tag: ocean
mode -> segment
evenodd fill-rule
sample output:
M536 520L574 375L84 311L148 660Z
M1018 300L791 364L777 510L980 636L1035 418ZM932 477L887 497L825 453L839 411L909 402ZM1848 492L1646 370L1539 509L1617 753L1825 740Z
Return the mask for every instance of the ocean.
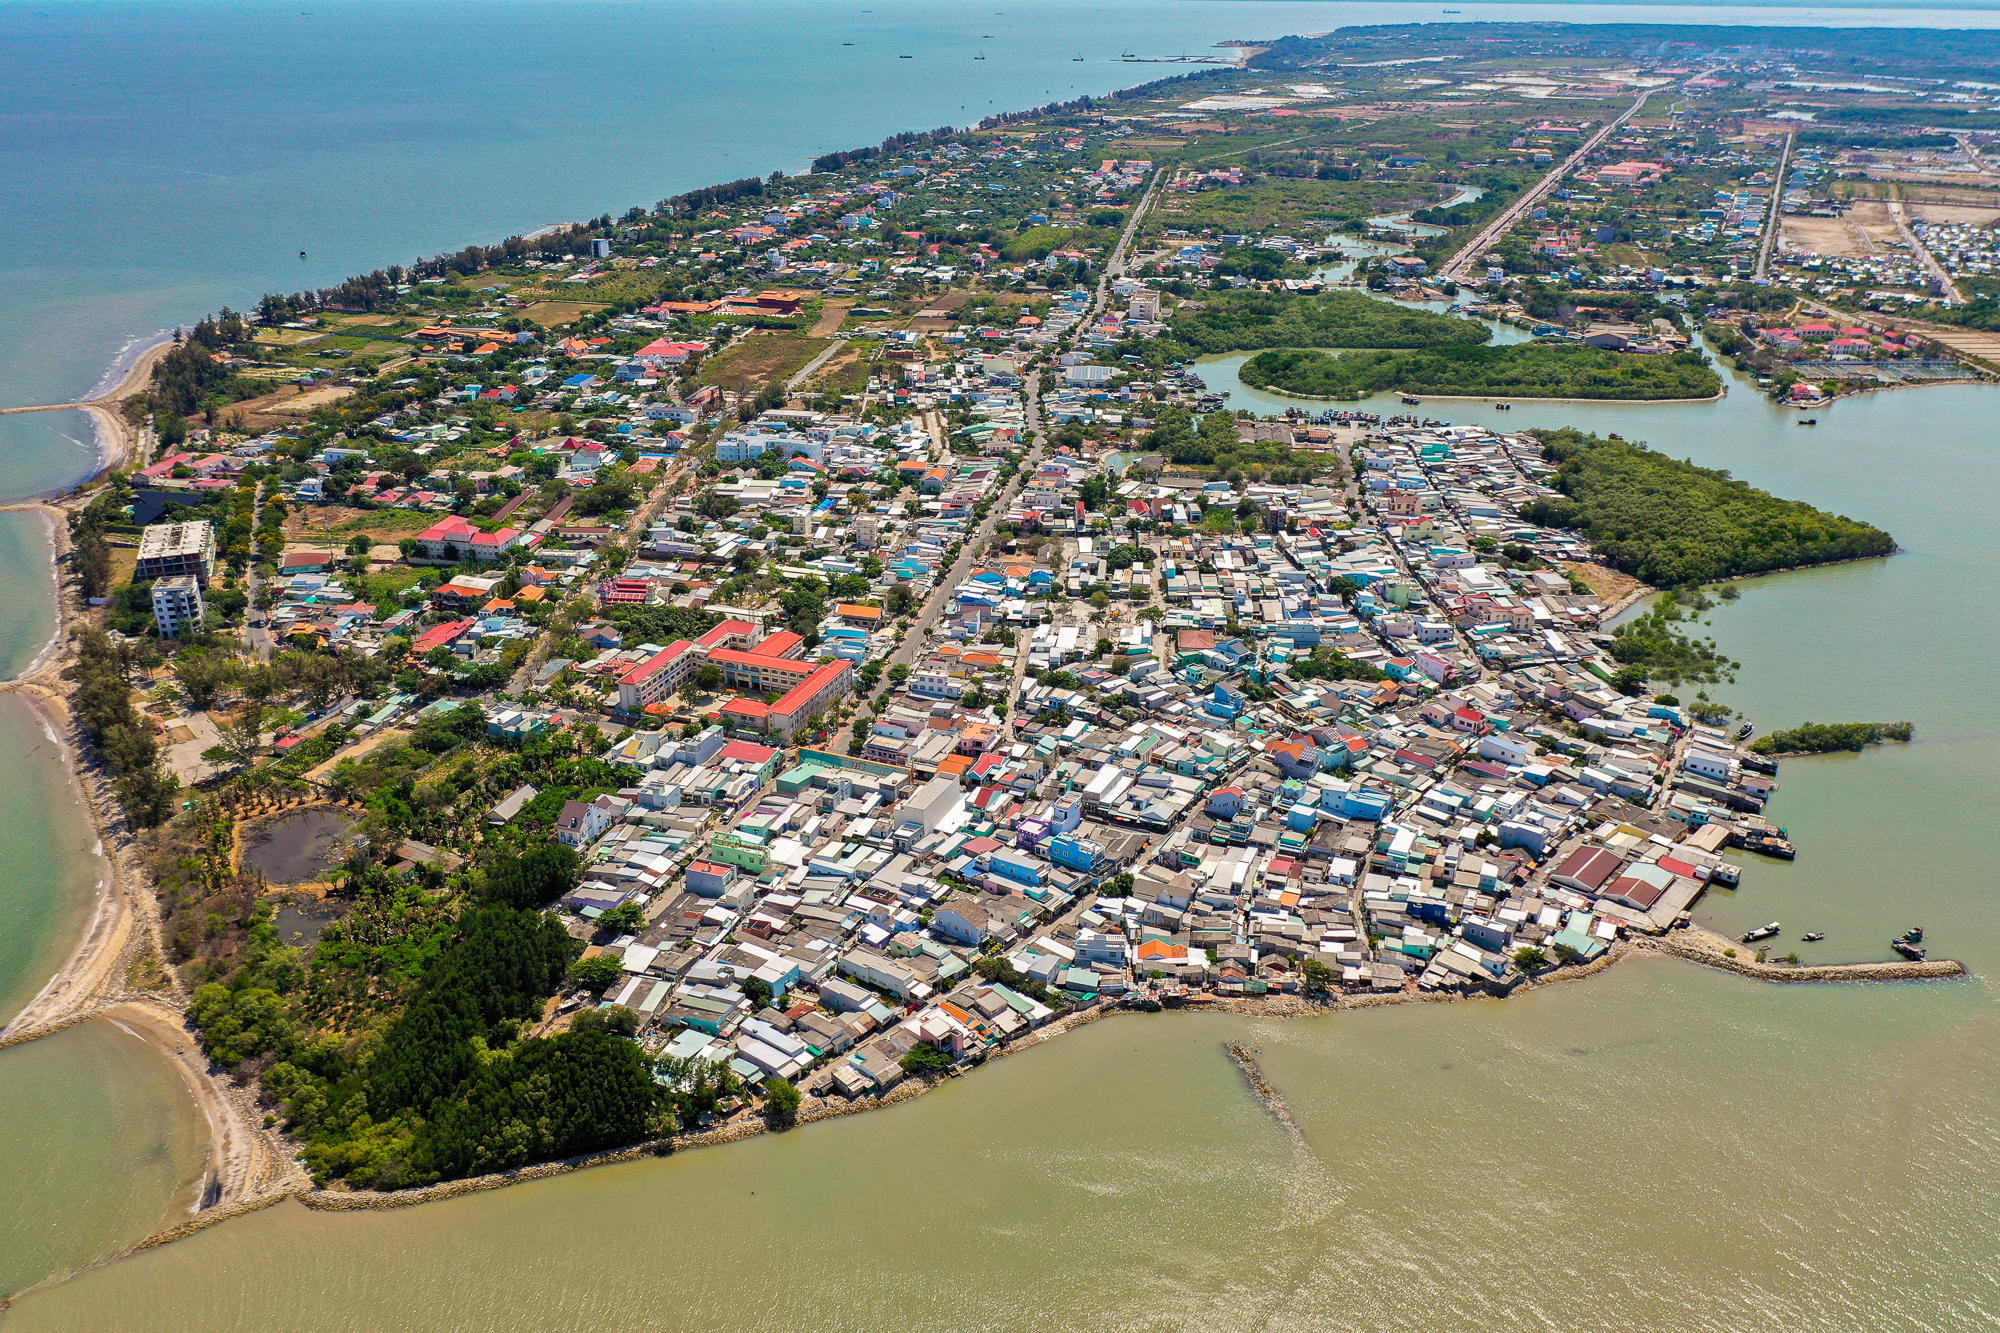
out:
M1978 975L1953 985L1774 988L1653 960L1517 1001L1416 1007L1287 1023L1174 1015L1114 1019L978 1073L907 1107L729 1147L388 1214L324 1215L287 1204L29 1294L8 1316L25 1327L205 1329L757 1328L896 1329L1324 1328L1975 1329L1999 1310L1997 1006L1984 976L2000 965L2000 935L1977 829L1991 824L2000 636L1982 594L2000 575L1987 517L2000 486L1993 386L1884 393L1837 405L1805 432L1739 382L1718 405L1517 408L1505 425L1574 424L1621 432L1891 530L1906 549L1893 559L1756 580L1709 617L1743 677L1726 695L1768 728L1808 719L1913 719L1916 744L1787 764L1773 814L1803 848L1796 864L1754 864L1739 891L1704 903L1705 923L1827 929L1820 958L1878 956L1889 933L1915 921ZM298 0L282 7L250 3L0 5L0 161L13 246L0 259L0 405L70 400L107 376L114 354L211 309L741 175L799 169L815 153L1182 71L1119 65L1116 54L1200 55L1218 41L1439 16L1435 6L1307 3L675 4ZM110 1253L184 1209L200 1163L198 1118L174 1075L114 1028L93 1024L0 1056L0 1289L17 1290ZM14 874L0 879L0 1002L19 1005L81 929L96 862L59 770L36 761L0 776ZM24 668L51 625L47 544L31 516L0 515L0 676ZM92 439L74 414L0 418L0 498L60 489L91 470ZM1992 11L1643 7L1643 21L1993 27ZM1305 1132L1290 1141L1247 1095L1219 1042L1255 1040ZM1632 20L1630 7L1465 4L1462 19ZM39 723L0 706L0 746L34 756Z

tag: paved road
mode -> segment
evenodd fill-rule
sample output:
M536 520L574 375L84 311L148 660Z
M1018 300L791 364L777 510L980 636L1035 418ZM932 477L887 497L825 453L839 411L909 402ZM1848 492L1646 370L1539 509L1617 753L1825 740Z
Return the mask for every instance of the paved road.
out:
M794 392L835 355L850 345L847 339L835 338L832 343L797 372L786 380L784 388L788 394Z
M1044 453L1048 428L1040 407L1040 370L1032 364L1023 372L1026 389L1025 429L1035 435L1036 442L1023 459L1019 471L996 496L985 520L965 538L962 551L949 569L942 574L895 651L887 659L888 666L911 665L927 643L927 633L970 570L977 552L985 546L1014 496L1034 472ZM1164 173L1156 172L1153 182L1134 209L1101 274L1088 310L1069 334L1047 354L1052 355L1069 346L1091 323L1108 297L1111 280L1123 271L1125 258L1143 215L1156 199ZM1025 661L1025 645L1020 650Z
M260 663L268 663L271 659L274 644L267 627L269 613L257 605L260 586L260 581L257 571L257 563L254 559L247 565L245 584L248 598L245 635L246 644ZM253 510L252 528L254 534L260 524L263 505L262 485L260 482Z
M665 503L676 479L686 468L688 460L683 456L676 458L660 476L649 496L641 503L621 534L623 543L629 553L636 553L638 541L648 529L653 518ZM548 660L556 644L556 630L552 627L543 632L528 653L521 659L520 666L504 688L506 693L517 697L530 686L533 672Z
M1754 276L1760 282L1767 278L1770 257L1781 228L1781 204L1787 170L1795 136L1788 133L1785 137L1780 160L1774 176L1763 236L1760 245Z
M1888 201L1888 210L1901 238L1929 273L1942 284L1944 294L1955 303L1963 303L1963 298L1947 271L1926 246L1909 228L1904 200L1898 197Z
M1632 105L1594 134L1500 214L1455 254L1436 275L1441 280L1459 280L1468 268L1567 173L1578 165L1607 137L1621 127L1641 109L1654 90L1649 89L1641 92Z

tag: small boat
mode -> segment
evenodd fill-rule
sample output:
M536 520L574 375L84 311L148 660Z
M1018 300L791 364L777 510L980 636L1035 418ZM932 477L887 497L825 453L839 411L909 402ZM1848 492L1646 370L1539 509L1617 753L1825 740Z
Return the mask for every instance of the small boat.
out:
M1781 923L1774 921L1760 928L1746 932L1741 938L1742 942L1749 943L1777 936L1782 931Z
M986 58L982 52L975 54L975 61L984 61Z
M1919 926L1914 926L1900 937L1903 941L1914 944L1921 943L1924 938L1923 928Z
M1816 418L1799 419L1796 424L1803 426L1815 426L1818 424Z
M1422 401L1420 398L1410 395L1401 395L1401 401L1407 405L1420 405Z
M910 60L914 58L913 56L909 55L899 55L898 59Z
M1496 410L1507 411L1511 411L1511 404L1504 402L1495 403Z
M1736 739L1740 741L1750 736L1754 731L1754 723L1750 720L1746 719L1739 728L1737 732Z
M1905 959L1912 961L1925 961L1926 951L1921 947L1902 938L1891 940L1891 948Z
M1072 59L1074 63L1082 63L1086 58L1080 54Z
M1825 933L1822 931L1807 932L1802 937L1803 942L1817 942L1825 939Z

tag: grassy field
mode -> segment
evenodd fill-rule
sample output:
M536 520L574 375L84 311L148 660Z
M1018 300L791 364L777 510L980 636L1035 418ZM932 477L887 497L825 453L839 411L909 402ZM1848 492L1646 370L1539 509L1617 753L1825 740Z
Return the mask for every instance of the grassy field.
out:
M753 333L733 344L721 353L706 360L700 368L700 383L733 388L747 387L754 390L795 373L827 347L832 340L780 333Z
M314 506L288 515L283 529L287 540L310 542L338 541L342 545L357 534L365 534L384 544L394 545L403 537L422 531L438 521L443 516L433 513L396 509L357 510L341 506Z

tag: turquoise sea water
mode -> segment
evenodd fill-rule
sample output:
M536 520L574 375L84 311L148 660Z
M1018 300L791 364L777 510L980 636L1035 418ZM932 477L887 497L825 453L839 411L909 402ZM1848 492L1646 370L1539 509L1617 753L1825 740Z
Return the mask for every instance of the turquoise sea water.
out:
M1506 1327L1975 1327L1995 1305L1992 1145L2000 1136L1985 986L1781 992L1659 965L1517 1004L1257 1029L1323 1163L1298 1187L1215 1058L1214 1041L1243 1025L1108 1027L954 1086L943 1101L664 1166L604 1172L408 1214L332 1218L279 1209L79 1281L18 1315L48 1328L384 1327L379 1290L449 1280L454 1298L402 1307L399 1327L491 1327L480 1293L525 1291L562 1326L797 1327L967 1327L951 1303L974 1285L984 1327L1405 1327L1418 1309ZM1434 5L1225 2L754 4L450 0L44 4L0 3L0 220L12 242L0 255L0 404L72 400L102 378L115 351L214 308L734 177L801 168L814 153L1183 71L1119 65L1116 53L1203 54L1220 40L1441 17ZM1893 560L1756 581L1713 627L1746 672L1733 696L1769 727L1809 717L1912 717L1917 746L1789 765L1775 814L1807 848L1795 866L1754 866L1741 895L1703 908L1718 927L1773 917L1830 928L1825 957L1876 955L1888 929L1923 919L1942 952L2000 968L2000 926L1971 857L1990 814L1999 644L1982 596L1998 575L1984 517L2000 487L1994 388L1891 393L1837 406L1809 433L1739 389L1714 407L1516 409L1507 426L1572 423L1625 433L1891 529L1909 551ZM0 1062L0 1290L114 1250L179 1208L198 1163L184 1090L117 1030L91 1024ZM33 993L78 930L96 862L64 818L59 771L22 764L0 775L0 864L45 866L0 877L0 1002ZM1994 27L1995 12L1462 4L1463 19ZM23 668L49 624L47 550L30 520L0 515L0 676ZM73 414L0 418L0 499L58 489L90 471L90 435ZM692 1310L649 1272L691 1236L707 1237ZM915 1221L933 1241L857 1267L854 1244ZM33 755L39 727L25 710L0 707L0 754ZM1631 1207L1603 1182L1637 1160L1648 1174ZM1605 1048L1619 1053L1597 1074L1573 1062ZM1053 1240L1078 1222L1103 1248Z

